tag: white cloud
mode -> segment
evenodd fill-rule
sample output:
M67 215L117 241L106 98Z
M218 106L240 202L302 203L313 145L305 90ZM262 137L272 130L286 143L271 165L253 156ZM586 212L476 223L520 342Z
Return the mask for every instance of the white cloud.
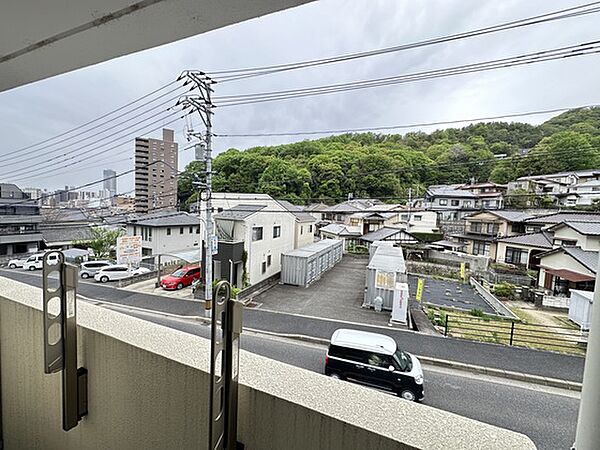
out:
M258 66L318 58L400 44L473 29L576 5L578 0L483 1L477 0L385 0L369 1L325 0L225 28L29 85L0 94L0 131L4 138L0 156L88 121L172 80L183 70L190 68L208 70ZM285 101L216 109L215 132L259 132L346 128L457 119L599 102L593 95L599 64L597 55L540 64L394 86ZM460 41L345 63L217 85L216 95L296 88L406 73L492 59L597 39L597 14ZM44 178L24 181L18 184L53 188L84 183L101 177L102 167L85 168L98 163L81 162L65 175ZM215 140L215 151L294 141L303 138L284 137L280 138L224 138ZM133 139L107 155L119 159L133 155ZM107 164L120 172L133 167L131 162ZM134 185L131 177L119 182L119 190L130 190ZM185 145L182 122L175 127L181 147ZM192 158L192 151L181 154L181 167ZM537 124L543 118L531 117L522 119ZM4 165L5 175L16 167ZM43 167L44 158L40 156L36 167Z

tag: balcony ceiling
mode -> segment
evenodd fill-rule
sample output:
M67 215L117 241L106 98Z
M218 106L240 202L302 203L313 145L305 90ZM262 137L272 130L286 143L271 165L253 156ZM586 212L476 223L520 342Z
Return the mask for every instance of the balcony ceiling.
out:
M0 92L35 81L111 59L120 56L161 45L311 1L307 0L256 0L250 1L228 0L87 0L20 0L3 2L0 17Z

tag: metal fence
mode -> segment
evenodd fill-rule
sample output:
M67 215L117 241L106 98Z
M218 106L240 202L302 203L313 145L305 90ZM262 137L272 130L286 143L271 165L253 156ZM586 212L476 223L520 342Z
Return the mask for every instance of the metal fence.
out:
M444 327L444 335L460 338L516 346L583 354L587 345L587 333L574 328L549 325L529 324L515 321L503 320L495 320L488 318L456 316L448 314L442 322Z

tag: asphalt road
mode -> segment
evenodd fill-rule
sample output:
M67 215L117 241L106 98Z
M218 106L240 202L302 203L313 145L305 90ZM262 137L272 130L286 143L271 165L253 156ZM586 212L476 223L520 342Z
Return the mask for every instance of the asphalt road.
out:
M470 374L461 375L454 372L448 373L437 368L424 367L426 397L424 404L494 425L523 433L529 436L541 450L567 449L573 444L579 400L568 396L558 395L520 387L507 380L490 381ZM323 372L326 347L252 333L243 333L241 341L243 349L279 361L319 373ZM209 326L187 319L177 319L129 310L127 313L152 322L208 338L209 334ZM124 310L118 307L119 312Z
M580 357L536 350L426 335L393 328L385 328L384 332L396 340L401 348L415 354L495 368L579 382L582 380L584 359ZM349 325L330 319L322 319L257 309L246 308L244 312L244 327L278 333L297 334L329 339L336 329L344 326L376 332L382 329L353 324ZM203 314L202 304L194 301L139 293L121 289L87 280L81 280L78 293L86 297L141 308L185 316L197 316ZM0 269L0 275L36 286L41 287L41 271L27 272L18 269L14 270Z

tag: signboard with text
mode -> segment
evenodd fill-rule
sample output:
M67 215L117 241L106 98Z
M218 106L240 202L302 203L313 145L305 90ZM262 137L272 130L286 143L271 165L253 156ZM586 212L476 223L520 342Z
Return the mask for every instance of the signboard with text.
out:
M408 306L409 296L409 288L407 283L395 283L395 287L394 291L392 307L391 320L394 322L407 323Z
M122 236L117 239L117 247L116 251L117 257L117 262L120 264L139 264L142 258L142 236Z

